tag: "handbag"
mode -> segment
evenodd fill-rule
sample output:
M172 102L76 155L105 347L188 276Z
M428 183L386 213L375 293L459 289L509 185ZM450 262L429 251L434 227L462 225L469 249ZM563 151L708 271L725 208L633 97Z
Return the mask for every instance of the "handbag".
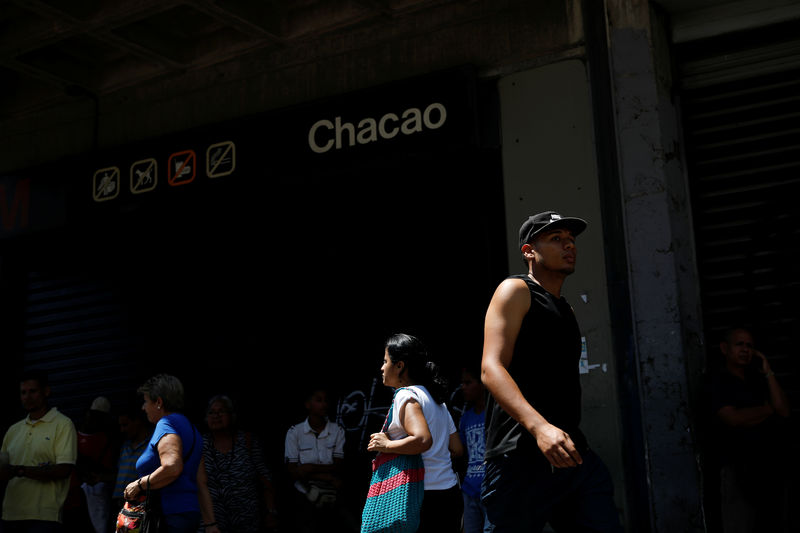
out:
M409 455L379 452L372 462L372 474L369 489L362 514L361 533L415 533L419 527L420 513L424 495L424 464L421 454ZM391 423L394 398L381 431L386 432Z
M150 477L148 476L144 496L135 501L126 501L123 507L119 512L117 517L115 533L159 533L165 520L158 491L150 490ZM191 456L197 439L194 425L189 422L193 436L192 444L188 453L184 454L183 459L184 465Z
M115 533L158 533L160 529L162 516L156 493L150 491L149 477L147 483L147 488L144 497L136 501L126 501L123 507L119 512L117 518Z

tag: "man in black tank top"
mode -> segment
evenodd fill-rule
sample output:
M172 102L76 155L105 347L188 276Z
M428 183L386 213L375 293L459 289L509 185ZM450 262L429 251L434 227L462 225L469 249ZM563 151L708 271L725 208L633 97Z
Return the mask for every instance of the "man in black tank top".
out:
M618 532L622 530L613 499L613 486L607 469L598 456L593 453L579 427L581 408L581 391L578 368L581 350L580 332L573 310L560 293L566 277L574 272L577 256L575 239L586 227L586 221L549 211L528 217L520 229L520 250L529 270L527 275L510 276L499 285L491 301L486 315L481 378L488 391L486 418L486 467L481 497L496 532L541 532L547 522L555 531L574 532L583 531Z

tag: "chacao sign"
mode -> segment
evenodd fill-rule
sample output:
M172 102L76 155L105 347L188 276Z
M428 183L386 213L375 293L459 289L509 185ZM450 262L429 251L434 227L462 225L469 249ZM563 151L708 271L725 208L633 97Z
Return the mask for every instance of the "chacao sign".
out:
M363 118L356 125L352 122L342 121L342 116L336 116L333 121L326 119L319 120L312 125L308 132L308 145L312 151L319 154L348 147L376 142L382 139L388 140L400 135L411 135L428 130L435 130L443 126L447 119L447 111L444 105L440 103L432 103L424 109L411 107L398 114L390 112L378 118L370 117Z

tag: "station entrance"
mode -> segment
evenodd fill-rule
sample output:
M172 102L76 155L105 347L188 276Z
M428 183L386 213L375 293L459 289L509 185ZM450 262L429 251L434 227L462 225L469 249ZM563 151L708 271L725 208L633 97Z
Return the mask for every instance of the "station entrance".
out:
M31 173L31 225L35 227L41 197L56 197L62 223L6 240L3 281L14 288L15 302L7 302L5 311L22 335L14 341L18 367L44 367L51 373L54 405L76 419L96 395L108 396L113 406L131 400L137 386L152 375L165 372L181 377L187 392L187 414L202 427L206 401L215 394L227 394L237 403L240 423L260 434L272 469L280 470L286 429L304 418L303 396L308 386L321 384L331 389L331 416L346 427L348 471L368 481L369 466L364 437L381 426L391 393L379 382L384 338L401 331L419 336L451 380L454 408L459 409L458 391L461 364L481 357L483 316L492 292L507 270L499 146L490 142L495 125L481 112L491 94L467 71L460 70L325 101L96 153Z

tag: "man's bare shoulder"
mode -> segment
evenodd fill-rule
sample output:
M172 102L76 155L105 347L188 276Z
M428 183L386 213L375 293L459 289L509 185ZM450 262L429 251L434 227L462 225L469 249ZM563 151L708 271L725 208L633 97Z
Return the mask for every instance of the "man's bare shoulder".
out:
M504 297L513 297L521 295L527 295L529 292L528 286L524 280L520 278L505 278L498 286L495 292L495 296L501 295Z
M499 284L492 298L492 304L496 306L517 305L525 306L530 304L530 292L526 283L522 278L507 278Z

